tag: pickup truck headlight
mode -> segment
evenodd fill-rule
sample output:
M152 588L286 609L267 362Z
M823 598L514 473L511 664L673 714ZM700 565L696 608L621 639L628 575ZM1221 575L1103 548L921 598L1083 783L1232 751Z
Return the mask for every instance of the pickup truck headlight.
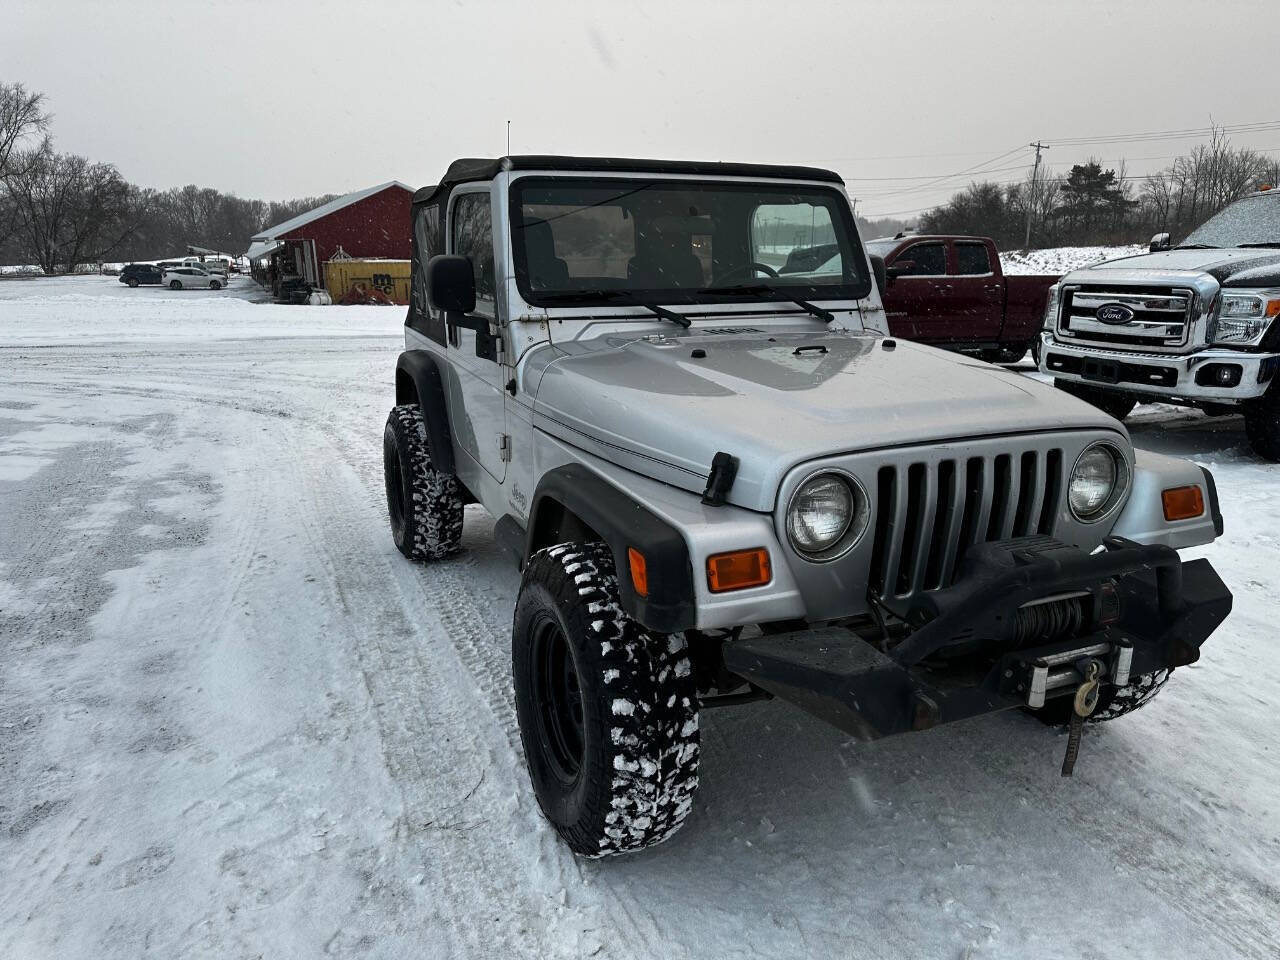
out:
M1280 314L1280 293L1273 291L1237 292L1224 293L1220 296L1213 325L1212 343L1233 346L1255 346L1259 344L1276 316Z
M1076 518L1087 523L1095 522L1110 512L1123 497L1129 483L1129 463L1116 447L1106 442L1091 444L1078 458L1071 473L1068 494L1068 500L1071 511Z
M852 477L836 473L828 472L818 474L805 481L791 498L786 515L786 528L791 545L805 558L818 561L832 560L846 553L860 538L868 526L869 510L866 494Z
M1051 330L1055 327L1060 301L1060 288L1058 284L1054 284L1049 289L1046 304L1046 308L1043 320L1043 329Z

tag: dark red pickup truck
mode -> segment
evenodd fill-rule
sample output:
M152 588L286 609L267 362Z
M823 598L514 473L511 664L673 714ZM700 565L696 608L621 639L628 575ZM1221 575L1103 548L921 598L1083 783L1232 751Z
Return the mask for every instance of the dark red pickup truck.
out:
M884 258L887 280L882 291L889 329L894 336L977 355L994 362L1015 362L1023 357L1042 327L1048 289L1058 280L1058 276L1005 276L994 241L976 236L901 235L895 238L870 240L865 245L869 254Z

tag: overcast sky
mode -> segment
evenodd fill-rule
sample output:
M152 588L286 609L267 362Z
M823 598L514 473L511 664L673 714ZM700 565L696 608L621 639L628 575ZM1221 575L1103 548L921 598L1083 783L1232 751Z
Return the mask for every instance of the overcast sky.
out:
M434 182L452 157L503 154L509 118L512 151L804 163L833 167L845 176L862 214L912 214L964 185L968 176L929 181L976 167L1000 181L1019 179L1031 163L1030 141L1114 136L1279 120L1276 0L1166 0L838 3L798 0L707 2L374 2L174 0L162 4L5 0L0 25L0 80L19 81L48 94L57 149L112 162L135 183L160 188L195 183L266 200L344 191L396 178L415 186ZM1129 173L1151 172L1200 138L1188 137L1053 147L1045 156L1056 172L1092 154L1109 161L1129 158ZM1236 134L1234 143L1280 152L1280 121L1269 130Z

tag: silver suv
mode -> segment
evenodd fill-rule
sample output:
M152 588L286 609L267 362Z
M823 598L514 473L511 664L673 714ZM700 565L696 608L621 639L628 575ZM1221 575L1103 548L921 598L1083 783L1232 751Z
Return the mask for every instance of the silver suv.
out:
M689 815L697 782L699 710L779 696L866 741L1017 706L1072 727L1075 748L1083 719L1111 719L1145 702L1229 614L1232 597L1206 560L1180 561L1175 549L1212 542L1222 527L1211 474L1192 463L1134 450L1122 425L1092 406L993 365L887 337L879 292L883 264L865 254L839 176L821 169L737 164L523 156L457 162L413 199L413 293L384 442L386 486L394 543L411 560L437 560L459 548L465 503L480 502L496 519L495 536L524 573L511 634L516 705L531 779L543 813L575 852L598 857L664 841Z

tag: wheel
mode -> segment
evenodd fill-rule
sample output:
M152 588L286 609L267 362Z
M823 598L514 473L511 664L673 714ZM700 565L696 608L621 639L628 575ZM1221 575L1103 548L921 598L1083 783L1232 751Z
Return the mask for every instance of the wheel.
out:
M135 278L129 278L126 282L127 286L131 288L135 288L139 286L139 281Z
M391 410L384 431L384 475L390 522L394 542L402 554L412 560L437 560L456 550L460 540L463 523L463 503L457 479L434 469L430 460L421 410L417 404L396 406Z
M181 281L175 279L175 280L170 281L169 286L170 290L178 290L182 289L182 285Z
M596 857L636 851L665 841L680 827L690 811L698 780L699 741L698 700L684 636L652 634L622 611L611 550L604 544L563 544L535 553L524 572L513 624L512 651L515 702L528 770L540 808L563 840L577 854Z
M1004 364L1014 364L1019 362L1026 356L1029 346L1025 344L1020 346L1003 348L998 351L997 362Z
M1118 420L1123 421L1137 404L1137 398L1131 394L1092 387L1056 378L1054 382L1055 387L1096 407Z
M1030 348L1033 360L1037 368L1040 368L1043 343L1040 337L1037 337L1032 340Z
M210 280L210 289L215 290L215 291L221 289L221 285L220 281L216 280Z
M1244 420L1247 437L1254 452L1264 459L1273 462L1280 462L1280 394L1272 387L1263 396L1243 403Z
M1162 669L1152 673L1131 678L1130 683L1121 687L1106 684L1099 692L1099 699L1093 713L1086 719L1086 723L1101 723L1121 717L1142 707L1158 694L1168 681L1172 673L1171 669ZM1042 708L1034 712L1035 716L1050 726L1061 726L1069 722L1072 711L1072 696L1065 696L1050 701Z

